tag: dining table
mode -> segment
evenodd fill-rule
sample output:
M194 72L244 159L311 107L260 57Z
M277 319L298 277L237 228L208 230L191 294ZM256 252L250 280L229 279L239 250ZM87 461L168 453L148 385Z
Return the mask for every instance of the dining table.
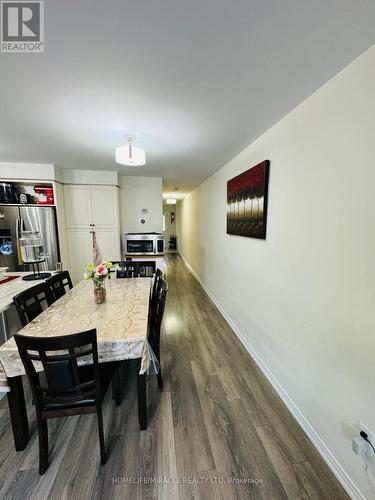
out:
M98 358L100 363L112 362L133 359L137 360L138 368L137 382L138 392L138 414L140 429L147 430L147 405L146 374L157 373L159 368L158 362L147 339L150 294L152 282L152 278L107 279L106 288L106 303L96 304L92 282L84 280L80 282L20 330L18 334L39 337L54 337L96 329L97 334ZM13 336L0 347L0 392L7 392L8 403L16 451L24 450L29 440L29 428L23 386L23 376L26 374ZM89 360L82 358L80 364L88 364Z

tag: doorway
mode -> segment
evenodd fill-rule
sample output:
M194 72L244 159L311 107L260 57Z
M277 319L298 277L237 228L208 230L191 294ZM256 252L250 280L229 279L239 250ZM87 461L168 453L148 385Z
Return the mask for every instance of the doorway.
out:
M165 251L168 253L178 253L177 228L177 214L176 205L169 205L165 203L163 205L163 230L165 238Z

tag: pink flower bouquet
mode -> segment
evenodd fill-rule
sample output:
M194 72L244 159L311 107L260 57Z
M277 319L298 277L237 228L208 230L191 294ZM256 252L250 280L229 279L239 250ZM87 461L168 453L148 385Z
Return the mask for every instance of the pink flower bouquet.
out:
M93 280L95 286L100 287L104 282L105 278L111 278L110 270L114 267L111 261L102 261L97 267L92 263L87 264L85 267L85 271L84 278L88 280L90 279Z

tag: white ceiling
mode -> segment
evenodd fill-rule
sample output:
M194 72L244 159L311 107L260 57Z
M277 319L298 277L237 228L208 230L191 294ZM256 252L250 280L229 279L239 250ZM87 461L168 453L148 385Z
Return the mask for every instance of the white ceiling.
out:
M180 191L188 191L224 164L363 51L375 42L375 2L371 0L100 0L46 0L45 5L46 50L44 54L0 54L0 161L32 161L56 163L66 168L115 170L136 175L163 176L166 191L177 185ZM147 151L147 166L134 169L117 166L114 161L114 147L120 143L124 132L133 132Z

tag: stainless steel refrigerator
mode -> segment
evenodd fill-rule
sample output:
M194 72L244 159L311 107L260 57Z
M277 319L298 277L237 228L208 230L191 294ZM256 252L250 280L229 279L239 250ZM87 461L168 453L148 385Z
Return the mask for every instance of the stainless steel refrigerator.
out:
M23 206L0 204L0 267L9 267L8 271L28 271L30 267L21 262L17 252L17 241L21 236L21 231L39 231L42 239L44 247L45 261L39 264L41 271L56 270L56 263L60 261L59 247L56 214L55 207L39 206Z

